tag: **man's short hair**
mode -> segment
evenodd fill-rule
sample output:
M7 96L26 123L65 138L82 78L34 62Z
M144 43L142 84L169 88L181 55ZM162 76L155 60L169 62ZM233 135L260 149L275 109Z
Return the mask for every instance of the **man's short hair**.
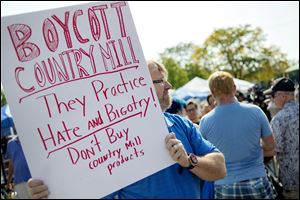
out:
M185 106L185 110L186 109L188 105L194 105L197 110L198 106L198 105L194 99L189 99L191 100L188 100Z
M209 87L212 93L216 96L222 95L226 95L233 94L235 87L233 77L230 73L223 71L217 71L210 75L209 80L208 78L209 83Z
M158 70L167 76L168 74L166 67L161 63L157 62L153 60L147 60L147 65L149 69L150 69L156 66L158 67Z

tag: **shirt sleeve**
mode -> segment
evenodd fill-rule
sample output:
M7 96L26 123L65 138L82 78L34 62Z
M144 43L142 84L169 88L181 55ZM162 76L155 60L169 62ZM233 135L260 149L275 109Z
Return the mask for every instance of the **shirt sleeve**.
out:
M8 142L5 156L5 159L12 159L12 155L10 154L12 154L11 143L12 142Z
M260 117L259 119L260 119L262 130L261 131L261 137L265 137L270 135L272 134L272 130L268 119L265 113L259 108L259 113L258 113Z
M276 117L272 119L271 124L271 125L273 132L276 144L275 147L275 151L278 152L282 152L283 150L283 139L281 134L279 134L284 132L283 130L285 129L284 124L285 123L280 123L280 119L279 121Z
M212 152L220 152L212 143L202 137L202 136L199 129L196 129L195 126L192 126L191 129L190 138L190 142L192 147L194 151L197 155L205 155Z
M204 122L205 120L203 117L202 118L199 123L199 127L200 126L199 130L201 134L204 138L207 138L206 132L207 134L206 127L206 123Z

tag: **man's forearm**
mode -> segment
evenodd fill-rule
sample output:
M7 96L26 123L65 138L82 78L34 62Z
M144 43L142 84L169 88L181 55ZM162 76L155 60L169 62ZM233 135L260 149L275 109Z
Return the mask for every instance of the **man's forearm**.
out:
M202 157L197 156L198 161L198 165L192 169L190 171L199 177L204 180L212 181L224 178L226 175L226 168L225 161L224 157L222 153L215 152L206 155Z

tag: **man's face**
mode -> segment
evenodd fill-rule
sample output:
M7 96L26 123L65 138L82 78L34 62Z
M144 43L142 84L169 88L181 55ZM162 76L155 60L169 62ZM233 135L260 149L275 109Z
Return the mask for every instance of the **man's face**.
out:
M169 96L169 92L168 90L172 88L171 84L167 81L167 78L165 74L159 71L157 66L149 68L151 76L158 98L162 111L165 111L171 104L171 97Z
M281 93L276 92L273 94L271 94L271 99L274 104L276 107L281 109L282 108L281 101L281 96L280 98Z
M278 91L273 94L271 96L272 101L273 101L277 108L281 109L285 106L284 105L286 102L289 95L293 95L292 93L286 92Z
M197 120L198 118L198 112L196 106L192 104L188 104L190 105L187 105L186 110L187 115L189 119L193 121L193 120Z

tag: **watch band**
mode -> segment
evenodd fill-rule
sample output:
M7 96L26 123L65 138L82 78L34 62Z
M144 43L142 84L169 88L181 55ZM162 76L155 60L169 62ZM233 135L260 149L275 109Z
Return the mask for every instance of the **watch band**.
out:
M189 164L190 165L186 168L191 169L193 169L196 165L197 167L198 161L197 156L192 153L190 153L188 158Z
M188 165L187 169L193 169L195 166L190 163L189 162L189 167Z

